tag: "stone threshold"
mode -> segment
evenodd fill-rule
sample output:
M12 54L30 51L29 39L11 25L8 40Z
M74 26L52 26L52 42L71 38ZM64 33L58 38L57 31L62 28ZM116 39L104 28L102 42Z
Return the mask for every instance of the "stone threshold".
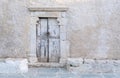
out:
M28 66L31 67L41 67L54 68L61 68L65 66L64 64L58 63L42 63L38 62L36 63L28 63Z

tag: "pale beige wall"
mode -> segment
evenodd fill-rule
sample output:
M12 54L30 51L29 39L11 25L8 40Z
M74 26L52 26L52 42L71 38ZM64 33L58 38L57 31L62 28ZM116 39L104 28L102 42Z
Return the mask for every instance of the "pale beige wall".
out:
M70 49L71 57L75 57L92 58L112 58L116 59L119 58L120 60L120 51L119 53L120 47L120 6L120 1L118 0L30 0L4 0L0 0L0 48L0 57L8 57L6 56L15 57L25 57L27 53L28 51L29 53L29 26L28 21L29 23L29 19L28 17L29 13L27 9L29 1L30 1L30 5L43 6L66 6L70 7L67 13L68 22L67 29L68 33L68 37L70 41Z
M0 0L0 57L26 57L26 53L28 52L28 32L29 28L28 21L29 20L28 17L29 14L27 8L28 3L27 0Z
M120 0L31 0L31 5L46 6L68 6L69 8L68 12L67 13L68 23L67 27L68 31L68 37L70 41L70 49L71 57L75 57L92 58L103 58L101 59L107 58L111 58L117 59L115 58L120 58L120 20Z

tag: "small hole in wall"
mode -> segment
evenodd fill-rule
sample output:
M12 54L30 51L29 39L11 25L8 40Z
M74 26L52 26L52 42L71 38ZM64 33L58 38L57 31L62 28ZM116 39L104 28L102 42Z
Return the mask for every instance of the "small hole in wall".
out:
M71 67L74 67L72 66L74 65L70 64Z

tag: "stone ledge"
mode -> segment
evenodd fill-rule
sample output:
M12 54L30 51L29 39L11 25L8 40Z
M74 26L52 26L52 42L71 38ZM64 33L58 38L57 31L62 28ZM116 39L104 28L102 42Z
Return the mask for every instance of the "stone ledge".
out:
M49 68L54 67L52 68L64 67L64 64L60 63L29 63L29 65L28 63L29 67L45 67Z
M27 59L18 58L20 59L16 58L9 58L7 59L2 60L4 61L0 61L0 73L24 73L28 72L28 63Z
M34 6L28 8L30 12L31 11L41 11L54 12L64 12L68 10L68 8L66 7L32 7Z
M106 73L110 72L108 73L113 72L120 72L120 60L97 60L89 59L75 58L69 58L67 61L67 65L66 65L68 70L71 71L77 71L78 73L78 71L82 73L87 72L100 73L100 72L105 73Z

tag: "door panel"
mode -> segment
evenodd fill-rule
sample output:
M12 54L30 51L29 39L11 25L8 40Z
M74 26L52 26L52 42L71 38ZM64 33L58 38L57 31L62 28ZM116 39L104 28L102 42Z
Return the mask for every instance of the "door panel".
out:
M59 62L59 58L60 54L59 51L60 53L60 40L59 42L60 36L59 38L60 34L59 34L60 32L58 24L57 26L57 21L56 19L48 18L43 18L45 19L41 19L40 18L39 23L37 26L37 33L36 31L37 39L37 53L38 61L41 62Z
M59 60L59 39L49 39L49 62L58 62Z
M39 22L39 24L37 28L37 51L38 61L43 62L47 62L47 59L48 55L47 57L48 53L47 55L48 51L48 47L47 49L48 45L47 47L48 43L47 44L48 40L46 33L47 31L47 23L48 25L47 19L40 19Z
M49 23L48 22L50 35L49 38L59 38L59 26L57 24L57 20L55 19L48 19Z
M59 26L57 24L57 20L55 19L48 19L49 23L48 22L49 28L49 34L50 32L49 39L49 61L52 62L58 62L59 60L59 58L60 54L59 56L60 49L59 51L60 44L59 43L59 39L60 33L59 35L60 30L59 32Z

